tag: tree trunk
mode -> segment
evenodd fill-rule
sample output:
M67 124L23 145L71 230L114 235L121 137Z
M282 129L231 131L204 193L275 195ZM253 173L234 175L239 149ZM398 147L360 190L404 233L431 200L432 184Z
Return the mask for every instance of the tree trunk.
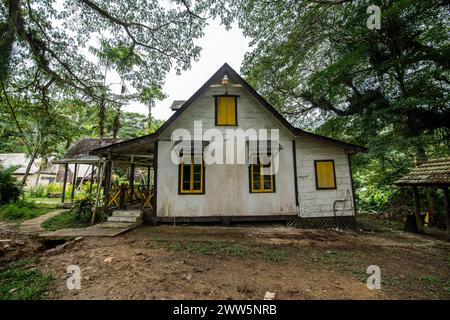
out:
M22 178L21 185L24 186L25 186L27 177L28 177L29 173L31 169L31 167L36 158L37 154L37 151L38 149L36 145L32 153L23 177Z

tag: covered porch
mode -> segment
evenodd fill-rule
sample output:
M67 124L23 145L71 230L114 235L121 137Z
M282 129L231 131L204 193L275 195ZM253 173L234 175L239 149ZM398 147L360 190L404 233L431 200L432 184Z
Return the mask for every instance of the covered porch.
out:
M157 148L153 134L120 142L91 150L90 155L98 157L102 160L102 166L100 170L100 174L103 187L102 192L98 188L96 198L96 206L101 206L107 211L130 209L142 209L146 215L154 215L154 209L156 206L156 201L155 192L156 188L155 173L157 168L154 159L156 159ZM122 178L113 173L121 172Z

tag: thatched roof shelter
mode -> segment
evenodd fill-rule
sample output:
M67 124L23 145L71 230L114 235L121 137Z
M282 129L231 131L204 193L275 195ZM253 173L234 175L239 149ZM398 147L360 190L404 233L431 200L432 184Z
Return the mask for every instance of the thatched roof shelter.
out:
M415 168L411 171L405 176L398 180L394 182L394 184L404 186L450 186L450 156L445 158L432 159L422 164Z
M418 187L438 188L442 188L444 192L444 204L447 217L447 225L448 237L450 241L450 198L449 194L450 178L450 157L438 158L427 161L421 164L412 170L405 176L393 183L400 186L407 186L412 187L414 199L415 210L417 230L419 232L423 232L423 225L420 218L421 211L419 197Z

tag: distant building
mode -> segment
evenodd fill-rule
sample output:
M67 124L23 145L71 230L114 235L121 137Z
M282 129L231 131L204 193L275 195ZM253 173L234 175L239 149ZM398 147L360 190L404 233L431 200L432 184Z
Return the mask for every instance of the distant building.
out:
M52 163L53 157L45 161L42 159L36 159L32 164L26 180L25 188L31 188L37 186L45 186L52 182L58 182L62 181L64 173L64 168L58 164ZM6 168L13 166L20 166L14 173L13 176L19 181L21 181L26 171L27 165L28 167L29 157L24 153L2 153L0 156L0 165Z

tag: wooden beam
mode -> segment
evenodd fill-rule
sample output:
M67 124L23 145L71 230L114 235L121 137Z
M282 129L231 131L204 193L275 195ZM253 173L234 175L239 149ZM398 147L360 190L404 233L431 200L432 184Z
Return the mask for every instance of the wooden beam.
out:
M415 215L415 219L418 233L423 233L423 224L420 212L420 202L418 188L415 186L412 187L414 200Z
M72 187L71 198L71 202L73 202L75 193L77 177L77 174L78 164L75 164L74 169L73 177L72 182Z
M94 181L94 164L92 164L91 171L91 178L89 190L89 194L92 194L93 185Z
M449 191L449 187L445 187L444 189L443 187L444 193L444 203L447 221L447 232L448 240L450 240L450 200Z
M135 165L133 164L131 164L130 171L129 181L130 191L130 201L132 201L134 193L134 188L135 170Z
M104 182L103 180L104 186L104 208L105 212L108 208L107 207L109 200L109 193L111 181L112 162L109 160L108 160L105 165L104 172ZM101 183L100 180L99 183Z
M150 166L148 166L147 169L147 190L151 189L150 188Z
M64 203L65 199L65 194L67 181L68 169L68 163L66 163L65 166L63 185L62 196L62 203Z

